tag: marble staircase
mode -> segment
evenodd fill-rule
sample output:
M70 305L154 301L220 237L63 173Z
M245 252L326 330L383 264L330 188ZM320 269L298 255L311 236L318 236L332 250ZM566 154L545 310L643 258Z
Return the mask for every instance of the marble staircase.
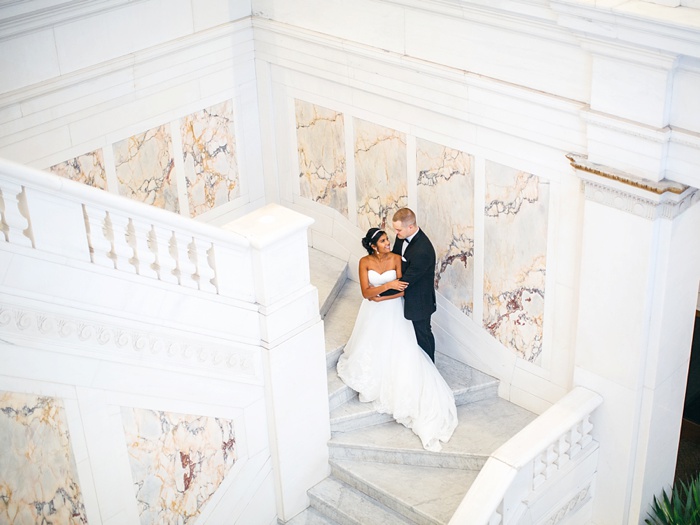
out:
M328 388L332 437L328 444L331 475L309 491L311 507L287 523L294 525L335 525L416 524L435 525L447 523L490 454L535 418L534 414L497 397L498 381L437 351L435 364L453 390L458 407L459 424L451 440L437 453L424 451L417 436L387 415L375 412L368 404L359 402L357 394L339 379L335 370L337 361L352 330L357 312L362 300L357 283L347 278L346 263L311 248L310 255L312 283L318 288L320 305L325 327Z

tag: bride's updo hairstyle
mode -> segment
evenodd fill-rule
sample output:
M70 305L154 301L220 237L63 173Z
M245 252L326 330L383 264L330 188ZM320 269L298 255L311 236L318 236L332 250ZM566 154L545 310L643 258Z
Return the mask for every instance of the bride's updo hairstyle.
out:
M376 245L378 240L385 232L378 228L370 228L367 232L365 237L361 240L363 247L368 251L369 255L374 253L374 248L371 246Z

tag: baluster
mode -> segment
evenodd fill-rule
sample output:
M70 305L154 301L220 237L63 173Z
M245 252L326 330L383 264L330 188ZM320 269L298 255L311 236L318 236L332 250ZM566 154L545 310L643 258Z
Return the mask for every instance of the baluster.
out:
M207 263L212 272L212 277L209 281L218 295L219 291L218 274L216 264L215 249L213 243L207 252Z
M117 213L111 212L110 217L112 224L114 248L115 260L115 267L120 270L131 272L138 273L138 261L135 256L135 251L132 244L133 240L132 227L130 219Z
M175 242L175 246L179 284L191 288L198 288L198 281L197 269L191 257L191 249L190 245L193 241L192 238L182 234L174 233Z
M152 246L157 254L156 262L159 268L159 279L165 282L179 284L179 273L177 265L177 251L174 242L173 232L154 225L152 238L155 242Z
M191 245L196 256L195 260L198 277L199 289L203 291L216 292L216 289L214 284L215 278L215 272L211 265L210 259L214 259L211 255L213 252L213 246L210 242L208 250L204 241L194 239Z
M593 439L592 434L593 425L590 421L590 415L586 415L581 423L581 432L582 436L581 441L581 449L585 448Z
M556 460L557 462L558 456L555 450L555 444L553 443L547 447L546 452L546 463L545 478L548 479L557 471Z
M546 456L546 452L542 452L535 457L533 461L533 489L537 488L541 484L546 480L545 476L546 466L545 460Z
M27 206L25 190L21 185L7 181L3 183L2 197L4 208L2 211L2 228L5 235L6 241L23 246L34 247L34 241L31 229L31 222Z
M112 268L116 268L115 260L116 258L113 245L113 234L111 222L108 212L85 204L83 208L86 219L86 224L88 232L88 241L90 248L91 261L97 265Z
M570 456L572 459L576 457L581 450L581 438L582 436L580 430L581 421L572 428L570 432L571 436L570 441L571 443Z
M151 234L152 225L131 219L131 223L132 245L135 251L134 257L139 262L136 270L139 275L152 278L158 278L155 255L149 245L149 238Z
M558 455L557 464L558 468L562 468L570 459L569 453L570 445L567 439L568 432L559 437L557 445L558 451Z

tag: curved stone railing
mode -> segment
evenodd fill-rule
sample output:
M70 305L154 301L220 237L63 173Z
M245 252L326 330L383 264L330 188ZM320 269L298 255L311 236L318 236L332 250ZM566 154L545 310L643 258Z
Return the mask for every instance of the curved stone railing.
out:
M24 246L73 260L89 262L97 265L247 302L255 302L249 243L243 236L191 220L155 207L133 201L66 179L0 159L0 239L14 245Z
M522 523L542 523L555 524L582 508L591 498L597 463L598 444L592 434L591 414L602 402L602 396L581 387L576 387L491 455L451 519L450 525L510 525Z

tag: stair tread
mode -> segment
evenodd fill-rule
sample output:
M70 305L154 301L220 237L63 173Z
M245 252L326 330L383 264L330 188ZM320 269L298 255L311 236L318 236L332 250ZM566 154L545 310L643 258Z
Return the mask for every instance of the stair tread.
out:
M444 444L441 452L431 453L424 450L418 437L409 429L394 421L383 423L360 429L343 432L334 432L330 441L331 446L340 446L367 447L394 451L419 452L429 454L442 454L489 455L534 419L537 415L498 397L493 397L458 407L458 425L450 441Z
M337 522L320 513L313 508L309 507L293 518L285 523L288 525L338 525Z
M381 503L405 516L413 522L440 523L447 523L453 514L469 488L478 474L478 470L471 470L379 463L371 463L348 460L332 460L334 475L346 483L368 494Z
M359 308L363 299L360 294L358 284L349 279L346 279L339 292L331 308L324 319L324 328L326 343L326 351L331 352L345 345L352 332Z
M334 295L337 290L340 279L346 279L346 274L347 262L324 252L313 248L309 248L309 258L310 278L311 284L317 288L320 310L325 311L328 309L335 299ZM326 305L326 302L331 303Z
M410 522L372 498L342 482L332 477L328 477L310 489L309 494L314 507L320 503L326 506L318 511L341 523L355 523L363 525L406 525Z

